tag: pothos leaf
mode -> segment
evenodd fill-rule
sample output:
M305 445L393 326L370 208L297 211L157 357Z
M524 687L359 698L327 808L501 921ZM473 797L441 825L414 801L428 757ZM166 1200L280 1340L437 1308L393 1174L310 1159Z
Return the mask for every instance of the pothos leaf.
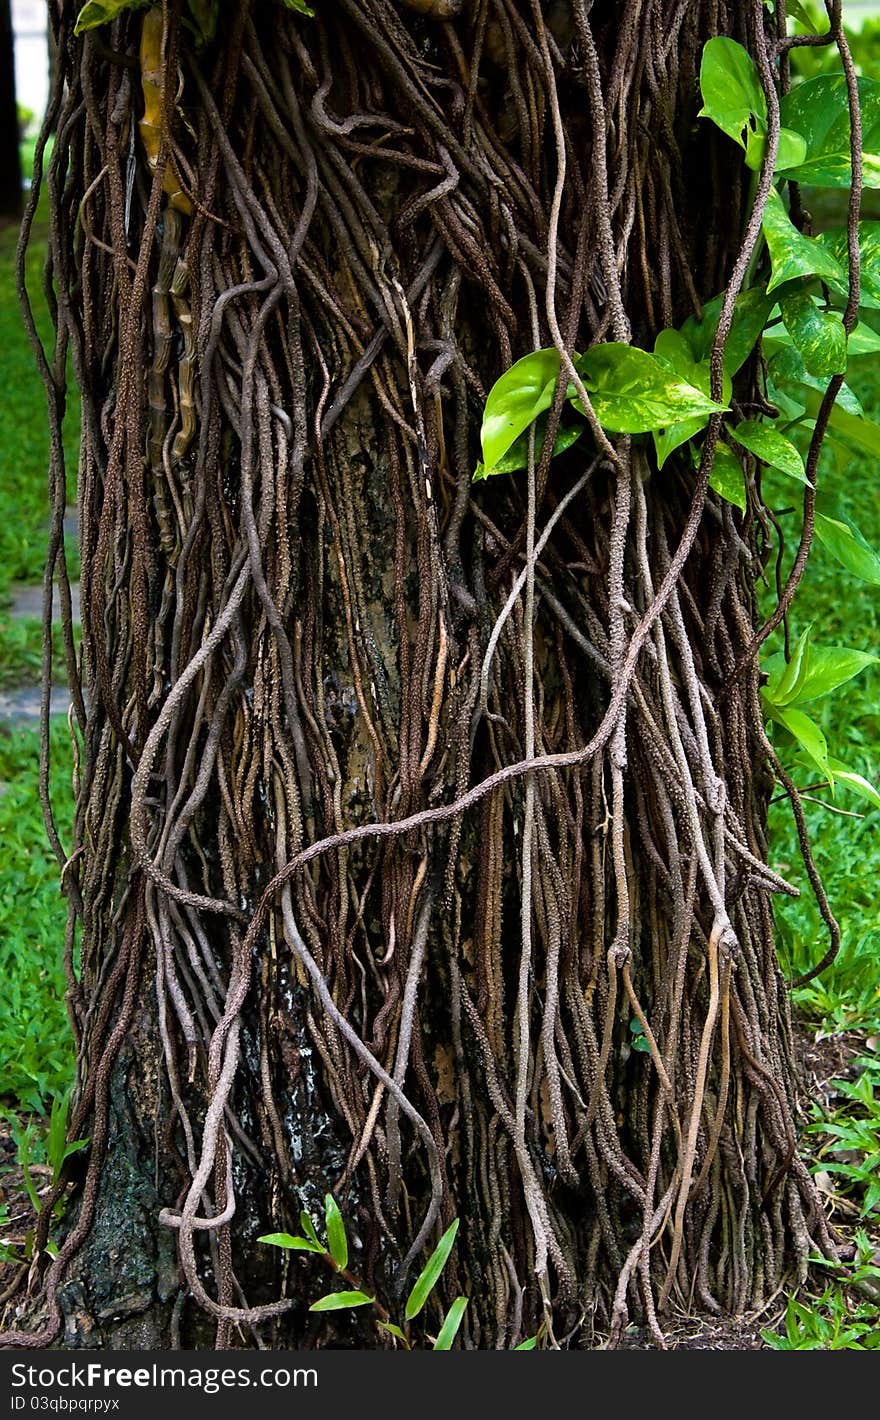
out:
M778 192L772 188L767 201L762 220L762 229L771 258L772 274L766 291L771 292L786 282L798 277L815 275L847 285L847 274L829 250L815 239L803 235L793 224Z
M877 663L878 657L855 648L812 645L808 639L799 665L790 682L786 682L786 674L791 671L795 661L794 652L787 668L780 652L769 658L763 667L771 676L764 693L777 704L801 705L829 694L859 674L870 665Z
M710 415L725 408L648 352L623 343L611 342L596 346L574 360L601 426L610 433L644 434L699 415L703 424ZM560 357L555 348L547 348L521 358L500 377L489 393L483 417L481 439L485 469L496 468L515 442L552 403L560 370ZM585 414L572 384L565 393L579 413Z
M746 165L755 171L762 166L767 135L767 104L755 64L745 49L734 40L720 37L708 41L703 50L700 79L703 104L699 116L709 118L744 149ZM787 167L802 162L806 155L806 143L801 135L787 128L781 128L775 167Z
M836 436L841 436L861 450L872 454L875 458L880 456L880 426L873 420L853 414L835 404L829 417L829 424ZM811 399L808 395L807 408L812 413L818 412L819 398L814 394Z
M852 183L849 100L846 78L843 74L822 75L798 84L782 99L780 108L781 124L802 136L806 146L806 156L798 163L782 169L783 176L807 185L827 187L850 187ZM880 187L880 82L860 77L858 84L862 129L863 186Z
M880 335L867 323L859 321L849 335L847 342L847 353L849 357L880 353Z
M145 8L154 0L89 0L79 12L75 25L74 34L79 34L111 22L125 11Z
M817 511L815 517L815 530L817 538L838 561L861 580L880 587L880 556L867 542L859 530L847 520L839 516L831 516L827 511Z
M800 0L788 0L787 7L788 16L797 20L803 25L806 32L810 34L816 34L820 32L812 16Z
M486 479L497 474L515 472L528 467L529 432L527 431L516 439L507 452L494 467L486 467L482 462L478 463L473 476L474 482ZM568 422L559 426L554 442L552 458L564 452L580 439L588 425L581 418L573 422ZM543 447L546 432L547 416L540 416L536 422L535 445L535 461L539 460Z
M733 504L745 513L747 505L747 498L744 471L739 461L730 449L720 441L716 447L713 465L708 485L721 497Z
M608 343L595 346L576 360L576 367L583 380L598 419L603 428L609 432L634 434L652 432L683 420L703 416L703 423L712 414L725 408L646 351L621 343ZM574 408L581 407L575 397Z
M701 60L700 83L703 105L698 116L709 118L746 151L749 134L766 130L767 112L766 100L754 62L742 45L727 37L718 37L709 40L704 47Z
M772 705L765 699L764 703L772 719L784 727L797 741L808 758L833 785L834 777L828 758L827 742L820 728L802 711L793 707L781 707Z
M748 420L730 428L729 433L733 439L763 462L803 482L805 478L804 462L800 453L791 441L764 421Z
M689 317L677 331L661 331L655 342L655 354L706 395L710 393L710 357L717 330L724 297L723 293L704 305L699 317ZM756 286L740 294L736 299L730 330L723 353L723 401L729 401L732 379L755 348L776 301L762 289ZM659 470L672 452L700 432L708 417L702 414L652 432ZM729 500L744 508L745 496L742 474L735 474L728 463L726 471L718 470L717 481L709 484L723 496L727 496L722 486L739 489L737 496Z
M829 763L836 780L866 800L875 808L880 808L880 791L865 777L850 769L843 763L835 758L829 756Z
M781 294L780 305L783 321L803 359L806 370L815 376L827 378L838 373L845 373L847 365L847 338L841 317L837 312L823 309L809 293L801 288Z
M780 391L794 399L814 418L827 390L827 382L807 372L799 351L792 345L785 345L773 354L768 363L768 369L773 389L773 398ZM844 383L838 392L832 414L832 423L837 412L841 410L857 417L864 417L864 411L854 392Z
M653 431L652 435L656 453L658 469L662 470L667 459L671 453L696 435L704 428L707 421L702 415L694 418L672 424L661 430Z
M496 468L520 435L527 431L536 418L551 407L561 367L560 357L556 348L547 348L525 355L504 372L490 390L483 415L481 438L484 465L486 469Z
M796 701L806 673L809 653L811 628L808 626L794 644L788 662L782 653L769 658L763 668L768 674L768 681L764 689L765 698L776 707L783 707Z
M743 292L736 298L730 332L724 349L724 374L731 378L737 373L754 349L765 327L775 301L760 287L753 287ZM724 292L705 304L699 319L691 316L680 328L689 345L695 361L700 362L709 360L716 334L724 297Z
M663 329L656 336L654 351L655 358L682 379L708 397L710 393L711 371L709 360L696 358L685 330ZM663 468L665 461L672 452L697 434L706 424L708 415L700 414L652 432L659 470ZM722 399L729 400L731 393L731 380L724 376Z
M870 308L880 308L880 221L862 221L858 227L860 263L860 305ZM848 236L845 228L830 228L821 233L815 240L831 254L844 274L844 281L832 280L831 284L845 297L848 292Z

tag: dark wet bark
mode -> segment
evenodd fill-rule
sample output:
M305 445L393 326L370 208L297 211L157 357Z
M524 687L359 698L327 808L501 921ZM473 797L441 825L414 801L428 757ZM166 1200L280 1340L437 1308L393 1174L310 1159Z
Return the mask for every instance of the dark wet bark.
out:
M22 211L22 177L19 153L19 126L15 93L14 44L10 0L0 0L0 219L18 219Z

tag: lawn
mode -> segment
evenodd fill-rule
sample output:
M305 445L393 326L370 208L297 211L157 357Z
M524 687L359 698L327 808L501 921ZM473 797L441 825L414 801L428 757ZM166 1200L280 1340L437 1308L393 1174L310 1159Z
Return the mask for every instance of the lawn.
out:
M61 963L67 907L60 891L60 870L46 840L38 794L39 736L35 730L11 730L0 721L0 842L3 846L0 879L0 963L4 984L0 1009L0 1105L29 1110L44 1108L68 1086L73 1074L72 1042L64 1001L65 982ZM0 225L0 576L0 691L39 682L41 628L37 619L18 620L9 616L12 583L37 583L42 580L48 525L48 433L46 397L23 326L15 288L14 266L17 229ZM72 821L69 732L63 719L53 724L54 807L62 842L69 842ZM41 206L35 239L27 259L27 276L43 341L49 340L52 328L40 297L47 223ZM65 445L70 470L75 470L79 434L77 402L74 395ZM69 545L74 573L78 565L75 545ZM60 638L57 627L53 634L58 661ZM68 498L75 502L73 477Z

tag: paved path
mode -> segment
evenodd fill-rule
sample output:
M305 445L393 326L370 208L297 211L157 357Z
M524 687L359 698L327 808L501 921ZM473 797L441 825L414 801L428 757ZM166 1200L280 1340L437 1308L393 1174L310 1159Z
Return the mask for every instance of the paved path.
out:
M38 728L40 719L40 698L41 694L39 686L25 686L6 691L0 691L0 722L9 728L22 729ZM66 686L54 686L52 690L51 715L66 715L71 702L70 694Z
M13 583L10 587L10 594L12 598L12 604L8 614L15 619L32 618L42 620L43 586L18 583ZM73 619L77 625L80 621L79 598L79 584L74 582L71 586L71 595ZM53 590L53 621L57 623L61 621L60 601L57 586Z
M32 729L39 725L41 692L38 684L0 691L0 723L7 728ZM42 619L43 590L41 585L14 583L10 588L12 604L7 615L16 620ZM66 686L59 685L52 688L51 715L66 715L72 699ZM79 586L77 582L71 586L73 620L77 625L80 619ZM77 532L76 509L69 509L65 518L65 532L74 537ZM53 623L61 623L60 600L56 586L53 601Z

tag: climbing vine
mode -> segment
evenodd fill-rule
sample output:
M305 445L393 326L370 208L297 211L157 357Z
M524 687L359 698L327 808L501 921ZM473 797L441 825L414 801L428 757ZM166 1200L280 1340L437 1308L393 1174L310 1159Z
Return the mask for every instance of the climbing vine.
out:
M572 360L579 384L567 383L564 397L574 412L589 416L558 430L552 455L566 451L592 421L606 433L652 434L658 472L675 449L687 444L696 464L700 456L698 441L713 413L729 414L733 379L757 349L765 372L761 417L723 420L708 485L746 514L749 496L741 451L753 455L756 475L768 470L810 488L806 513L818 538L853 575L880 585L880 558L852 525L817 509L815 495L816 458L808 481L803 457L791 436L814 429L830 394L834 400L825 415L831 438L872 453L880 453L880 426L868 419L851 389L835 377L845 375L850 357L880 352L880 338L871 326L852 318L860 303L874 309L878 278L875 223L858 223L858 283L851 289L846 234L835 229L818 236L806 236L794 223L777 186L769 190L761 221L766 263L752 257L753 281L738 293L722 355L721 405L712 401L712 362L724 296L709 302L679 328L658 331L652 355L627 343L605 343ZM829 787L839 782L879 806L877 788L830 756L823 732L799 707L832 692L878 658L852 649L812 645L809 628L800 638L790 660L779 652L770 663L762 699L767 717L788 732L804 762L819 770ZM800 83L781 103L773 166L782 186L853 187L848 90L843 72ZM530 426L551 408L561 379L562 357L553 346L522 357L492 387L485 406L481 435L483 461L476 466L475 480L527 467ZM746 166L758 173L766 159L768 135L768 104L753 60L738 42L721 36L707 42L700 62L701 116L711 120L743 149ZM880 123L880 84L864 79L859 84L862 143L869 146ZM860 162L862 185L880 183L870 151ZM779 622L778 612L755 640L759 645ZM765 496L753 485L753 499Z
M57 1257L45 1256L49 1212L86 1154L66 1162L37 1230L31 1295L13 1296L5 1343L39 1345L91 1318L91 1341L172 1344L292 1344L310 1336L313 1248L261 1247L331 1195L348 1224L345 1269L392 1316L458 1217L457 1245L425 1303L425 1327L469 1347L617 1344L631 1320L660 1345L671 1308L756 1311L835 1242L796 1144L788 1006L774 951L773 896L797 891L767 864L766 805L778 782L789 797L834 954L840 934L814 869L789 748L856 793L876 794L832 755L802 706L859 670L864 658L801 636L759 669L758 652L786 620L814 535L852 570L877 581L878 557L816 490L824 436L873 448L879 436L844 381L850 357L877 342L857 312L880 291L871 224L858 225L862 181L873 182L877 87L857 80L836 2L808 44L836 49L840 71L791 88L786 7L679 0L539 4L539 0L365 0L64 4L53 8L59 62L24 235L37 208L47 134L57 133L47 173L54 350L35 349L49 397L52 515L47 581L61 585L76 764L74 841L61 843L52 818L48 728L51 637L44 672L43 807L69 903L66 964L80 1066L69 1131L92 1143ZM82 651L73 642L62 530L68 487L61 437L69 355L81 393ZM811 237L797 191L801 180L850 187L847 228ZM790 568L774 489L781 479L803 491L803 520ZM323 1317L350 1343L367 1305ZM777 609L761 622L757 587L776 567ZM129 1218L131 1245L119 1263L118 1208ZM125 1298L142 1308L127 1332Z

